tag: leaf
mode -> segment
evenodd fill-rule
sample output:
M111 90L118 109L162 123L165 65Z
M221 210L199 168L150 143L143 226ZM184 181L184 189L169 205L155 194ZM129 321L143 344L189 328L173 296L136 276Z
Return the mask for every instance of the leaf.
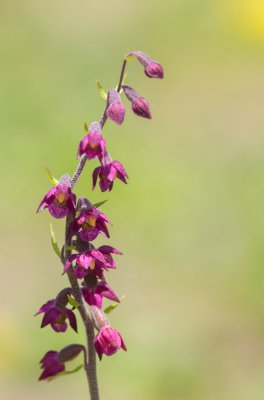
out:
M54 376L48 378L47 381L50 381L56 379L58 377L65 375L69 375L77 372L83 368L83 365L80 365L74 369L70 371L64 371L60 372Z
M125 297L125 295L124 295L120 297L120 301L119 303L117 302L111 304L107 307L104 309L104 313L107 314L108 314L114 310L121 302L121 299L122 301Z
M105 91L99 81L96 81L96 85L99 92L99 93L104 100L106 101L107 99L107 95Z
M101 201L93 204L94 207L98 208L99 207L108 201L109 200L103 200L105 201Z
M53 185L58 185L59 181L54 177L53 176L50 170L45 166L44 165L44 169L49 178Z
M61 258L61 253L56 240L55 235L52 224L50 224L50 227L51 241L53 249L59 258Z
M86 132L88 132L89 128L88 129L88 125L85 121L84 126L85 133Z
M80 305L79 301L78 303L77 300L70 295L68 293L67 297L69 302L74 308L78 308Z
M63 249L71 251L76 251L77 250L75 246L74 245L68 246L67 245L63 247L65 248Z

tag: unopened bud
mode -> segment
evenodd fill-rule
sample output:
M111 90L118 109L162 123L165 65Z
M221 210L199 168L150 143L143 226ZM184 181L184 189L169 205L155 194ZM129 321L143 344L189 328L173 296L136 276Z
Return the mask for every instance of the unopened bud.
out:
M115 89L110 89L108 93L107 101L108 105L107 112L107 116L117 124L120 125L123 123L126 111L124 106L118 93Z
M77 211L81 213L89 210L93 207L91 202L86 198L84 196L80 196L77 203Z
M132 105L132 109L135 114L141 117L151 119L152 117L150 109L149 104L146 99L142 97L132 88L126 85L123 85L122 87L127 98L131 101Z
M150 78L156 78L161 79L164 77L164 73L163 68L160 63L155 60L153 60L146 54L140 51L133 51L128 54L128 56L135 56L138 60L144 67L144 71L146 75Z
M77 344L72 344L65 347L60 351L58 353L58 360L62 363L73 360L75 358L83 351L85 352L85 349L83 345Z
M108 326L109 326L109 322L106 316L102 310L96 306L92 306L90 307L91 311L91 314L92 318L95 328L99 331Z
M68 303L68 294L69 296L72 292L72 289L70 288L66 288L62 290L58 293L58 294L55 300L55 304L57 307L62 309L66 307Z

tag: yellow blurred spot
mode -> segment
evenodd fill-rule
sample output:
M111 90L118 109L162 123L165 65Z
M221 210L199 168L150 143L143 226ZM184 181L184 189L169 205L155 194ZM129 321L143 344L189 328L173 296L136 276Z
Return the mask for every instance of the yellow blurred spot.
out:
M1 376L6 375L12 374L14 367L17 363L17 359L20 358L23 353L23 345L19 329L15 322L7 317L1 316L0 323L0 372Z
M232 30L237 32L241 36L246 37L250 39L264 41L264 0L231 0L228 4L226 10L231 18L231 25Z
M96 216L88 216L86 219L86 221L90 226L95 227L96 221Z
M95 265L95 260L93 259L90 264L90 269L94 269Z
M59 203L63 203L65 199L65 193L60 192L57 198Z

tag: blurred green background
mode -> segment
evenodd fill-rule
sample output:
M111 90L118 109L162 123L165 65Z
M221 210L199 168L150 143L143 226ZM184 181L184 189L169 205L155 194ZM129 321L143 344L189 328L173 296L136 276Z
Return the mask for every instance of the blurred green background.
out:
M0 289L0 398L5 400L22 399L88 399L86 381L82 373L48 383L37 383L39 373L38 362L46 351L84 340L82 328L78 337L70 332L58 336L48 328L39 330L40 320L32 316L43 302L53 297L68 282L61 275L61 266L50 246L49 225L51 218L47 212L35 215L36 206L51 185L42 169L46 164L57 178L66 172L72 174L76 165L76 148L83 135L83 123L98 120L104 105L95 88L96 78L107 88L116 85L125 52L140 49L161 62L165 69L165 81L151 80L144 76L142 66L134 60L129 63L127 82L149 100L153 116L152 121L136 118L128 109L125 124L120 128L108 121L104 131L111 154L125 165L130 177L128 186L116 181L113 192L103 194L97 189L91 193L91 173L96 163L90 162L76 189L78 195L85 194L93 201L108 200L102 209L114 224L109 242L125 253L118 260L118 269L109 274L109 282L119 295L126 294L125 300L111 315L111 322L122 334L129 350L97 363L102 399L175 400L262 400L264 396L264 244L264 217L263 208L264 186L264 100L264 0L203 0L101 1L1 0L0 5L0 104L2 193L0 198L2 258ZM64 221L54 221L54 228L61 244Z

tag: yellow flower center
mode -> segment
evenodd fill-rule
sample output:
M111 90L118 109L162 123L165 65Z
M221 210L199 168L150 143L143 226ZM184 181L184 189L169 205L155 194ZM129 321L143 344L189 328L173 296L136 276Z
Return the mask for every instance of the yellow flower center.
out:
M95 260L93 259L90 264L90 269L92 269L92 271L95 267Z

